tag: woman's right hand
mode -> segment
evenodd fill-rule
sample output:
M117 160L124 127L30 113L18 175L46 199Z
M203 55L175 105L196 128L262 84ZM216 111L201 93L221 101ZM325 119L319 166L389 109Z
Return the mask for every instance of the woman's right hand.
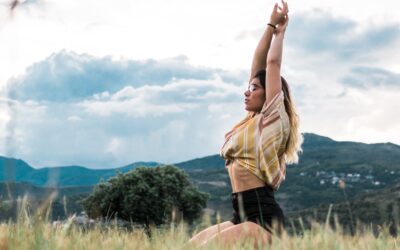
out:
M270 23L274 25L282 24L284 23L286 18L284 17L287 15L288 11L288 7L287 3L282 0L282 5L283 7L278 6L278 3L275 4L272 12L270 18Z
M276 30L275 31L276 36L278 34L286 33L285 32L288 25L289 19L289 18L288 14L287 13L284 17L284 21L278 25L277 26Z

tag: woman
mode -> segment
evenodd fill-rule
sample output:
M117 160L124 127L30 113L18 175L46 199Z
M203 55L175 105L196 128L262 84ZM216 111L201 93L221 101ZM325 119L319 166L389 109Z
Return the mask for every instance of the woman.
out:
M197 245L203 245L215 240L219 240L226 244L232 244L242 237L254 239L254 245L269 243L272 225L283 226L284 220L283 214L281 209L274 199L274 192L285 178L285 163L297 163L302 139L298 129L298 117L292 102L288 86L285 80L280 76L284 34L289 21L288 14L288 4L282 1L282 8L275 4L269 23L256 49L253 61L249 86L245 94L245 109L249 112L246 118L239 122L225 137L225 142L221 150L221 156L226 159L226 166L228 170L232 186L232 202L234 211L232 220L207 228L196 235L189 241Z

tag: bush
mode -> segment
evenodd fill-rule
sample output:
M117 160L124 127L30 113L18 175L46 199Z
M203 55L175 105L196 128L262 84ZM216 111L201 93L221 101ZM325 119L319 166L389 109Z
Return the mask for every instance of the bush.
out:
M105 182L101 183L95 187L93 193L83 201L84 208L89 217L94 218L117 218L148 226L152 224L159 225L171 221L172 211L180 212L183 216L183 219L190 223L200 217L202 210L206 205L208 194L200 192L191 184L185 172L177 167L171 166L163 166L155 168L139 167L125 174L119 174Z

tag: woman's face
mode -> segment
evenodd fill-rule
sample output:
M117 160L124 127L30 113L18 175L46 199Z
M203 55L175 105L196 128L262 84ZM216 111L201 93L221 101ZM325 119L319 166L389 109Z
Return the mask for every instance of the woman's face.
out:
M248 89L244 92L245 98L245 108L247 111L254 112L260 112L264 104L265 100L265 90L260 83L260 82L258 78L253 78L250 83Z

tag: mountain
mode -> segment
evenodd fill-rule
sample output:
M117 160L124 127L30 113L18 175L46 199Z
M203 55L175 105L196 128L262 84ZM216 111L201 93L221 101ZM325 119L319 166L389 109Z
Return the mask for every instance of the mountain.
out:
M302 210L290 212L286 215L288 221L292 221L292 225L299 229L301 228L298 218L303 218L304 225L309 228L310 222L315 221L322 223L324 223L328 217L328 211L331 209L329 220L331 226L335 226L334 218L337 217L339 223L346 231L350 231L356 228L357 223L361 222L365 225L374 225L373 230L380 230L376 225L382 225L386 223L389 227L390 233L394 234L397 230L397 226L400 222L400 184L395 184L395 185L371 192L359 195L350 200L346 200L345 195L346 189L341 190L344 191L340 202L328 204L324 203L317 206L307 208Z
M111 169L91 169L84 167L78 166L49 167L36 169L31 167L25 162L19 159L0 157L0 182L27 182L39 186L57 187L76 186L91 186L96 184L102 180L108 180L110 177L115 176L118 172L123 173L127 172L139 166L152 167L160 165L156 162L136 162L122 167Z
M276 193L276 198L285 212L297 211L322 204L336 203L343 201L343 193L339 186L339 180L343 180L346 184L347 195L350 198L397 184L400 180L400 146L390 143L382 143L370 144L351 142L340 142L314 134L304 133L303 153L298 164L288 165L286 179ZM211 196L209 207L227 214L231 211L230 196L231 190L229 177L223 165L219 167L209 168L210 163L220 161L219 155L210 157L202 164L200 159L192 163L198 166L205 166L203 170L197 166L195 170L186 168L189 175L202 191L209 192Z
M22 201L25 197L26 199L24 208L28 211L29 214L34 214L37 209L49 204L49 198L52 194L56 194L51 203L51 220L64 219L68 217L68 215L81 212L83 208L79 202L91 192L92 192L93 186L80 186L59 188L49 187L40 187L24 182L14 182L12 183L0 183L0 221L7 221L10 219L14 220L18 217L19 209L24 202Z
M16 180L22 178L27 173L34 171L34 169L25 162L21 160L18 159L8 158L0 156L0 181L8 180L13 181L11 180Z
M343 190L338 187L339 180L343 180L346 185L346 193L349 199L365 194L371 194L385 188L393 186L400 182L400 146L390 143L379 143L371 144L343 141L336 141L329 138L309 133L304 133L303 153L298 164L288 165L286 179L276 193L276 198L286 214L299 211L322 204L338 204L343 201ZM153 162L148 163L144 162L134 163L120 168L100 170L92 169L76 166L34 169L22 160L0 157L0 181L6 181L28 182L40 186L50 186L62 188L68 186L88 186L97 184L101 179L105 180L119 172L124 173L138 166L156 166L160 164ZM174 164L185 170L192 181L202 191L210 193L211 197L207 206L214 211L219 211L223 219L228 219L232 211L230 197L231 190L229 178L222 159L218 154Z
M225 160L218 155L213 155L211 156L204 157L202 158L198 158L191 160L179 163L174 164L174 165L187 171L205 170L212 169L219 169L225 165Z
M23 182L15 182L11 183L0 183L0 201L16 199L19 197L21 198L25 195L27 195L32 199L38 200L42 200L48 198L52 192L57 192L58 197L68 196L68 197L92 192L93 186L79 186L59 188L49 187L41 187L33 185L29 183Z

